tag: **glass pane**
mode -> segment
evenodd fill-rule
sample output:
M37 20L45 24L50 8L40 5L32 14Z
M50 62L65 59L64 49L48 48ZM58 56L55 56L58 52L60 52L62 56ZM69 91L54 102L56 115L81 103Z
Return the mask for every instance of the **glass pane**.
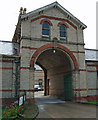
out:
M66 29L65 25L60 25L60 31L65 31Z
M39 85L42 86L42 81L39 81Z
M42 25L43 30L45 28L49 29L49 23L48 22L44 22Z
M50 27L48 22L44 22L42 25L42 35L48 35L49 36Z
M42 35L49 35L49 30L42 30Z
M66 37L66 33L61 31L60 33L60 37Z

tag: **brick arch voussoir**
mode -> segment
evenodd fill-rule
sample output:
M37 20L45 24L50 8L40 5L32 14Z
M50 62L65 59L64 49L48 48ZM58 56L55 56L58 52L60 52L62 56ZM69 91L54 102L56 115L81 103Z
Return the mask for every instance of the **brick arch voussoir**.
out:
M53 25L51 21L47 19L44 19L40 21L40 25L41 24L44 22L48 22L50 26L54 26Z
M34 64L38 55L43 51L49 48L53 48L54 46L54 44L53 43L49 43L49 44L44 45L37 49L33 55L30 62L30 67L34 67ZM69 49L62 45L58 44L57 43L57 48L58 48L66 52L71 58L74 64L75 69L78 70L79 68L78 63L75 57L71 51Z
M69 28L68 24L64 22L59 22L57 26L60 27L61 24L65 25L67 27L65 28Z
M57 47L60 49L61 49L67 53L71 58L74 64L75 69L78 70L79 68L78 63L75 57L71 51L67 48L66 47L59 44L58 45Z
M33 55L30 62L30 67L34 67L34 64L37 57L41 52L48 48L51 48L55 45L51 44L48 44L44 45L37 49Z

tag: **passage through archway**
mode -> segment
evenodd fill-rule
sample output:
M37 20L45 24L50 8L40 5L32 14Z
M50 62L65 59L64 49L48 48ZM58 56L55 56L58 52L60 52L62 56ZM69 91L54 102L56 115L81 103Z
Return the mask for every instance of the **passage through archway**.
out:
M45 75L44 84L45 82L44 87L44 95L56 96L58 98L62 98L60 99L71 101L73 97L73 89L72 91L73 87L72 84L73 80L72 77L73 71L77 68L76 63L72 58L73 58L73 57L70 52L69 51L65 52L63 49L57 48L54 49L53 47L48 47L50 48L47 48L38 53L38 55L36 55L36 58L34 62L33 58L34 60L34 57L32 57L31 64L29 65L34 65L35 63L39 65L44 71ZM34 63L32 61L33 59ZM69 52L70 54L68 54ZM75 61L75 58L74 59Z

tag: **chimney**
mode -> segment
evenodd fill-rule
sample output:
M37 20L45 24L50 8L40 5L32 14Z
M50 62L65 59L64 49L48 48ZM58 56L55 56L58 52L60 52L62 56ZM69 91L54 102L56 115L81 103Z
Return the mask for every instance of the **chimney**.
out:
M26 14L26 8L24 8L23 13L24 14Z
M19 12L21 13L19 14L23 14L23 7L21 7Z

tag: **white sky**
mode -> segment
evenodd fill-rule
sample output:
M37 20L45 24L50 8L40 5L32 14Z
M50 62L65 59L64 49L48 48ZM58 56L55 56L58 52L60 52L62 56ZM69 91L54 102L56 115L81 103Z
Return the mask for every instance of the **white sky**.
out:
M55 0L0 0L0 40L11 41L15 30L15 25L17 24L18 18L20 7L27 8L27 12L29 12L44 6L49 4L55 2ZM94 49L96 48L96 0L58 0L56 1L60 4L71 13L86 25L87 25L87 27L84 31L84 39L86 46L85 44L85 48L89 48Z

